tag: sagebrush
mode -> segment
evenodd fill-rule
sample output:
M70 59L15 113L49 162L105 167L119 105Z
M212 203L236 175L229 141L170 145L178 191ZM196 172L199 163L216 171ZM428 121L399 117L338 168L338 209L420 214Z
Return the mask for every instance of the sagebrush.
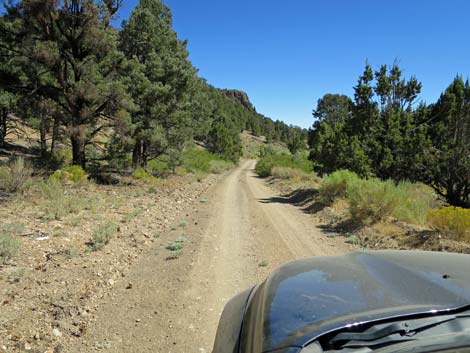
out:
M31 185L31 178L33 171L29 164L21 157L16 159L9 161L6 166L0 166L0 190L4 190L8 192L20 192L24 190Z
M6 263L14 257L17 253L20 247L20 241L16 239L12 236L8 234L2 233L0 233L0 263Z
M90 247L94 251L99 250L109 243L112 238L119 228L116 223L110 222L100 225L94 232L92 242Z

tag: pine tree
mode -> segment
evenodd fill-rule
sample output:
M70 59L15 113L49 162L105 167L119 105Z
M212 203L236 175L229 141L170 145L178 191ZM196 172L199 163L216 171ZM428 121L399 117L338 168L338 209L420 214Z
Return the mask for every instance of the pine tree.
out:
M240 132L236 126L226 117L223 115L219 115L213 122L212 127L208 135L207 141L207 145L210 152L220 155L225 159L232 160L233 162L237 162L242 154L242 146L240 138Z
M12 84L20 87L23 94L34 94L38 96L51 99L61 110L60 122L66 127L72 145L73 163L85 167L86 161L85 147L105 126L113 123L123 103L124 95L123 88L119 81L117 69L123 58L116 49L116 31L108 25L109 10L91 0L73 0L62 2L57 2L50 0L23 0L7 8L6 18L16 25L13 31L9 31L9 38L2 37L11 54L15 66L21 67L22 77L8 77L8 73L4 72L0 75L2 86Z
M191 115L194 111L191 104L191 98L197 84L196 77L196 72L189 61L185 42L180 41L172 28L172 18L170 9L159 0L141 0L133 11L128 21L124 23L120 38L120 48L128 59L129 63L126 81L131 96L135 104L135 108L132 114L133 164L145 166L149 158L155 158L170 150L182 150L186 142L192 139Z

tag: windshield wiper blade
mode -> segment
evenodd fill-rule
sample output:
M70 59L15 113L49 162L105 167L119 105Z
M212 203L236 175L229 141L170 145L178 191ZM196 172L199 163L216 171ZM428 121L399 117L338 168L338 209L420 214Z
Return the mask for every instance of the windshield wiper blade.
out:
M410 320L393 323L379 329L373 328L370 329L365 332L342 332L333 337L329 342L330 345L337 345L341 346L341 342L355 341L364 342L375 341L388 336L395 334L408 335L416 331L426 329L455 319L459 317L455 315L447 315L445 316L441 316L429 318ZM409 340L410 336L404 339Z

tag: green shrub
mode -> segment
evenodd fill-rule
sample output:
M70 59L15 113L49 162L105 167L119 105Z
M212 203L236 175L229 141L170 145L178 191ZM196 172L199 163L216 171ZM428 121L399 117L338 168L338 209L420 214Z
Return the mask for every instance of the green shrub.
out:
M390 216L405 222L417 224L424 224L429 210L437 205L437 200L433 192L428 188L420 184L415 184L407 182L396 184L390 180L385 181L375 178L369 179L359 179L353 182L348 185L347 195L350 205L350 212L353 219L362 223L371 223L379 221Z
M258 152L259 157L264 157L274 155L276 154L276 151L273 145L269 144L270 145L262 145L259 149L259 154Z
M63 183L67 182L71 182L75 184L81 183L85 183L87 180L87 175L81 166L75 165L71 166L68 166L61 169L57 170L52 174L49 177L50 180L54 180L59 181Z
M210 172L214 174L221 174L233 168L234 164L233 162L221 160L213 160L211 161L210 162Z
M175 242L177 241L169 243L166 247L166 249L172 251L177 251L182 249L183 248L183 244L180 242Z
M166 249L174 253L175 252L181 252L184 246L184 244L187 240L187 238L180 236L174 241L167 244Z
M0 233L5 233L9 235L19 235L23 233L25 233L26 226L22 223L0 223Z
M11 160L6 166L0 167L0 189L5 190L9 192L15 192L24 191L31 183L31 178L33 171L31 167L21 157L14 160Z
M307 173L312 173L312 165L310 161L306 159L295 159L291 156L287 155L277 155L268 155L262 158L258 161L256 165L255 170L258 175L262 177L267 177L272 175L272 169L275 167L281 167L297 169L301 170Z
M145 169L141 167L138 167L133 171L132 176L133 178L138 179L147 179L151 177L151 173L150 175Z
M72 149L68 148L64 148L55 152L54 157L59 165L68 165L72 164L73 158L73 156Z
M6 263L16 255L20 247L20 241L16 239L12 236L8 234L1 233L0 236L0 262L5 264Z
M424 225L427 221L428 212L432 209L439 207L439 203L436 195L431 188L421 183L402 182L396 185L398 196L400 201L392 214L396 219L413 224Z
M206 150L196 149L189 149L183 153L182 158L182 166L189 172L195 174L202 175L210 173L221 173L229 169L234 165L233 162L224 159L218 155L212 153Z
M72 213L76 213L84 209L91 208L93 205L93 200L88 200L84 198L74 196L69 193L66 193L60 181L55 178L51 178L47 181L39 184L39 189L46 202L45 203L43 208L45 212L44 213L43 218L47 220L55 219L56 220L60 220L65 216Z
M206 173L210 173L210 164L211 160L215 159L215 156L211 153L205 150L191 149L184 152L182 158L182 164L185 169L189 172L194 173L198 171Z
M90 246L93 251L96 251L101 249L110 242L110 241L119 228L115 223L109 222L100 226L96 229L94 233L92 242Z
M321 185L319 195L322 202L326 204L331 204L335 199L346 198L349 202L351 217L356 221L362 223L371 223L379 221L390 216L402 221L415 224L424 224L427 218L427 214L429 210L437 206L437 198L433 191L428 187L422 184L417 183L403 182L397 184L390 180L384 181L377 178L361 179L354 173L347 170L340 170L331 174L324 179Z
M470 242L470 209L455 207L450 206L435 210L430 210L428 214L428 221L431 227L439 231L453 239Z
M63 197L65 192L62 185L61 184L57 179L53 178L49 178L49 180L39 184L39 188L41 192L42 196L43 196L47 199L52 200L57 200Z
M359 180L359 177L354 173L347 170L340 170L331 174L324 179L321 185L319 192L320 197L322 202L326 204L330 204L336 199L341 198L345 198L347 194L348 187L354 182Z
M363 179L358 179L347 186L347 195L350 205L350 213L353 220L361 223L368 224L377 222L387 217L392 215L402 199L396 186L392 181L383 181L376 178L372 178L367 180Z
M155 159L148 161L147 168L151 174L154 174L160 176L164 176L170 173L171 172L171 168L169 163L165 161Z

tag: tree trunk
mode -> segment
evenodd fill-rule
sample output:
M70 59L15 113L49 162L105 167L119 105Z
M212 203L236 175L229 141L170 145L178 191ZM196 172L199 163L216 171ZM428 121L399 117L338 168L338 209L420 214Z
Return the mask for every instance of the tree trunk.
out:
M142 153L141 166L145 168L147 165L148 153L148 145L146 141L144 141L142 147Z
M71 139L72 149L73 161L73 165L78 165L85 169L86 165L86 157L85 153L86 139L83 126L72 127Z
M46 116L43 114L41 117L40 125L39 126L40 134L41 154L46 154L47 146L47 142L46 138L47 130Z
M132 163L134 168L139 166L141 164L142 158L142 142L139 140L137 140L134 146L132 157Z
M0 125L0 147L3 147L5 143L5 140L7 132L7 122L8 110L5 108L3 108L1 112L0 120L1 118Z
M57 145L57 140L59 135L60 121L58 117L54 117L53 126L52 136L51 147L51 154L55 154Z

